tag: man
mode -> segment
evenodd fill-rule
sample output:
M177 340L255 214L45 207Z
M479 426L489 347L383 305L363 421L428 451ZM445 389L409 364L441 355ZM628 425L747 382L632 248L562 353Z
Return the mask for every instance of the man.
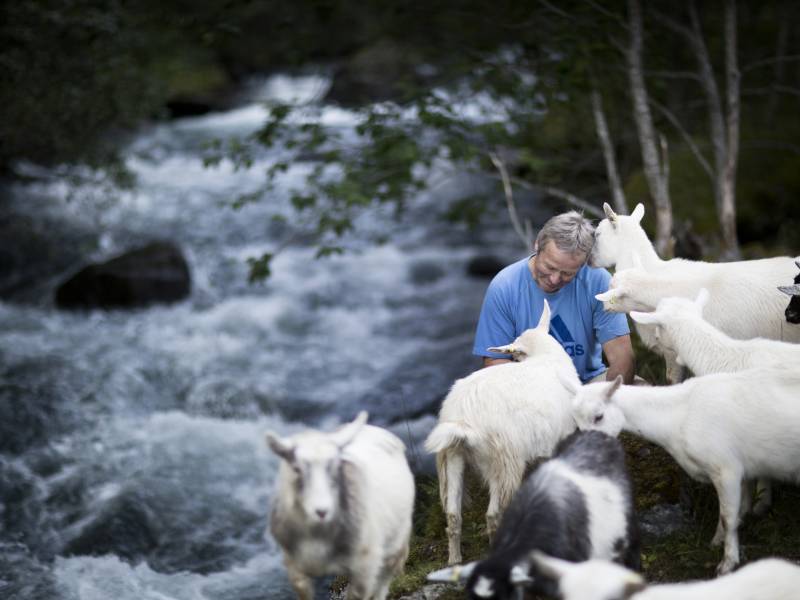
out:
M586 262L594 243L594 229L589 221L575 210L553 217L545 223L538 235L532 255L506 267L495 276L486 292L476 332L473 354L483 357L483 367L511 361L510 356L489 352L486 348L507 345L524 331L537 325L546 298L551 308L550 334L557 339L572 358L582 382L612 380L620 373L627 384L634 382L635 363L626 314L605 312L602 304L594 295L607 291L611 276L606 270L589 267ZM609 366L601 362L604 353Z

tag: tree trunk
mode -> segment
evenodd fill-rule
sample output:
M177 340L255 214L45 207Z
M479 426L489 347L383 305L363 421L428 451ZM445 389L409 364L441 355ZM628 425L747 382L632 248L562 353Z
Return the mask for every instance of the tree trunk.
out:
M592 110L595 122L597 134L605 161L607 176L615 211L621 214L629 214L627 204L618 171L616 157L602 104L602 98L599 92L593 87L591 94Z
M650 109L647 90L644 80L642 60L643 29L640 0L628 0L630 36L630 45L627 49L626 56L629 83L633 104L633 111L642 153L644 171L652 199L656 207L657 231L654 244L657 252L664 260L672 257L672 210L668 184L668 170L665 163L659 155L657 136Z
M738 161L740 126L740 74L737 58L737 13L735 0L727 0L725 8L725 55L727 94L727 153L725 163L723 184L722 203L719 216L728 253L734 259L741 258L736 227L736 180Z
M721 99L708 52L704 40L694 0L690 0L689 5L691 29L687 34L698 65L698 76L708 104L711 143L714 155L713 184L716 210L721 229L721 258L734 259L740 256L736 233L735 212L735 180L738 157L739 111L739 74L736 56L736 12L734 0L727 0L725 8L725 58L726 62L728 118L726 122Z

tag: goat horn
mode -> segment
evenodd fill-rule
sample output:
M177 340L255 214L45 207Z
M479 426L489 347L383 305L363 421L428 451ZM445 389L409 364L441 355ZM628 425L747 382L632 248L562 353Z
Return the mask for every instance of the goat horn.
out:
M616 214L608 203L604 203L603 205L603 209L606 216L610 221L616 221L617 217L617 215Z

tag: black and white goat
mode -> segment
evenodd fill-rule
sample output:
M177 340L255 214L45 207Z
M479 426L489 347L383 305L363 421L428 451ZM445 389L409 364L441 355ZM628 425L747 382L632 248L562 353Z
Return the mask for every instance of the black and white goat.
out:
M800 273L794 277L794 285L790 286L779 286L778 289L792 297L785 311L786 322L796 324L800 324ZM795 261L795 263L800 269L800 261Z
M525 588L553 596L557 591L556 581L544 574L533 562L533 553L539 551L571 561L583 561L594 557L617 561L635 570L640 566L638 529L634 515L631 486L625 463L624 449L616 439L600 432L575 432L559 444L553 457L539 465L523 482L502 517L488 557L466 565L449 567L429 574L429 581L465 582L468 596L474 599L505 599L520 595Z
M289 579L300 600L312 600L313 594L312 577L343 574L349 578L348 599L382 600L386 597L391 579L401 572L408 554L414 498L414 481L405 457L405 447L401 440L386 430L366 424L367 413L362 411L354 421L331 433L308 430L283 439L268 431L266 435L269 447L282 459L280 466L270 525L271 533L282 549Z

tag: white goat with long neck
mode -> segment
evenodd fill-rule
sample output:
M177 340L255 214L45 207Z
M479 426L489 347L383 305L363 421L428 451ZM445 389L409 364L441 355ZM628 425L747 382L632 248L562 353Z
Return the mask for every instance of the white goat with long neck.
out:
M367 412L362 412L354 421L331 433L308 430L283 439L271 432L266 433L268 445L281 459L270 525L271 533L282 549L289 579L300 600L313 600L312 577L335 574L349 577L347 599L382 600L386 597L391 579L401 572L408 554L414 498L414 480L405 457L405 447L401 440L386 430L366 424Z
M490 499L486 514L487 532L491 538L496 529L499 518L520 484L527 465L538 458L550 456L558 442L576 429L570 410L570 395L561 381L567 381L577 386L580 382L573 363L563 348L549 333L550 309L546 301L537 328L528 329L509 345L490 349L495 352L512 354L515 361L481 369L455 382L442 404L437 425L426 439L425 446L428 451L436 453L441 502L446 515L449 550L449 565L461 563L461 510L464 468L467 461L473 464L489 489Z
M615 437L623 428L664 447L693 479L712 483L718 495L720 507L719 526L711 544L716 545L724 540L724 556L717 570L721 574L731 571L739 562L738 527L741 507L743 482L761 477L800 482L800 404L797 400L800 390L800 373L792 369L759 368L733 373L721 373L692 378L678 385L657 387L621 386L621 377L611 383L596 383L577 388L573 404L573 414L580 429L597 429Z
M745 566L735 572L713 580L678 583L648 585L640 575L618 564L598 559L577 563L551 557L539 553L533 558L540 570L559 582L560 597L564 600L787 600L797 597L800 586L800 567L785 560L773 558L763 559Z
M703 287L694 301L685 298L671 297L659 301L655 312L643 312L631 311L630 316L637 323L654 327L658 344L676 357L677 363L686 366L696 375L739 371L751 368L772 366L782 368L800 364L800 345L763 338L741 340L730 337L703 318L703 311L709 299L708 291ZM758 487L757 500L753 510L756 514L763 514L771 504L771 488L768 481L761 480Z
M742 339L757 337L796 342L800 342L800 328L789 327L784 320L785 301L775 288L786 283L795 273L794 258L786 257L724 263L714 263L676 258L666 261L659 258L640 223L644 213L643 205L639 204L630 216L618 215L605 203L606 218L596 228L596 239L590 260L596 266L617 268L607 293L598 295L606 310L621 312L654 310L659 300L671 296L694 298L702 287L708 289L710 296L705 318L731 337ZM636 329L643 343L665 357L668 381L677 382L683 378L683 370L672 353L658 343L652 326L636 323Z
M709 292L703 287L695 300L671 297L660 300L654 312L630 311L630 315L634 322L654 326L659 344L675 353L680 364L686 366L696 375L736 371L763 366L788 367L800 364L800 345L765 338L737 339L731 337L707 321L702 315L709 298Z

